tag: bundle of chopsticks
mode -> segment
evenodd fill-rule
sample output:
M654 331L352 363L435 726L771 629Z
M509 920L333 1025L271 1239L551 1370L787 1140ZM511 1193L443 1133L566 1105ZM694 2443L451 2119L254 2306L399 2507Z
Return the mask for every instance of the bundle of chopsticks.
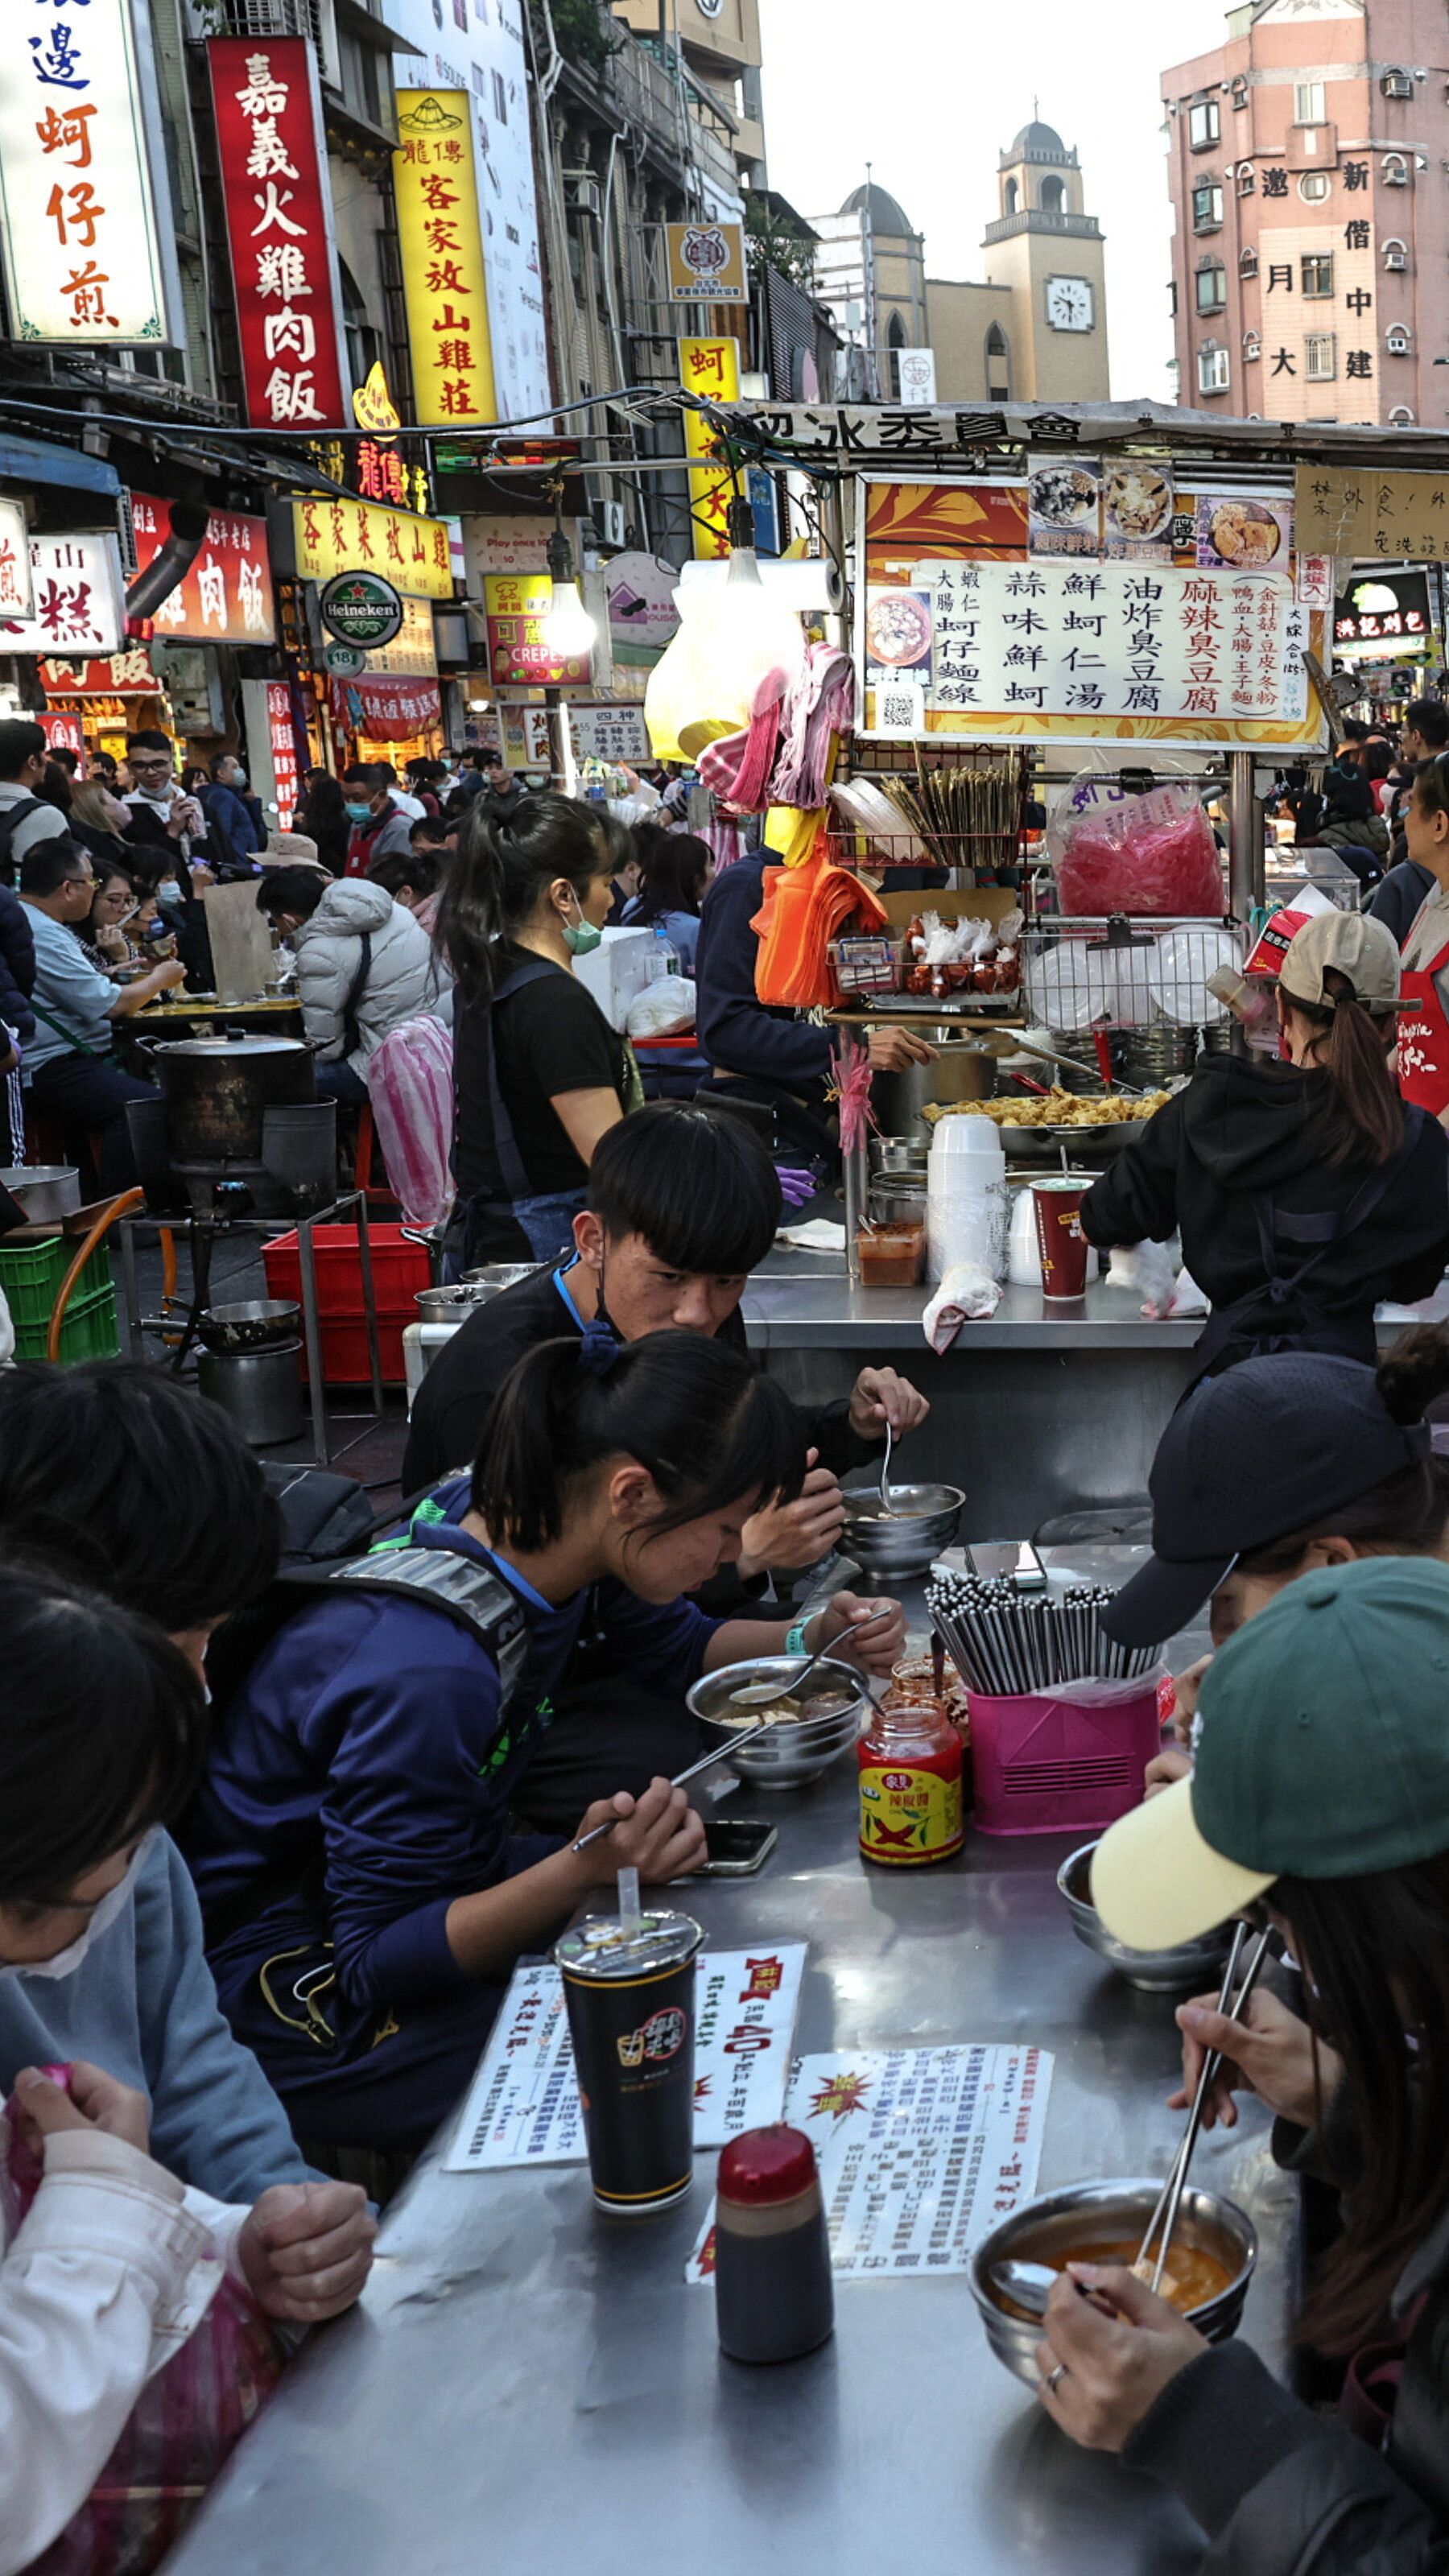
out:
M917 747L915 783L900 775L881 774L876 783L941 865L989 869L1011 864L1017 853L1025 777L1025 755L1009 752L985 768L951 765L927 766Z
M1127 1679L1147 1675L1158 1662L1157 1649L1127 1649L1102 1631L1099 1613L1113 1597L1111 1590L1082 1584L1055 1596L1024 1595L1009 1578L987 1581L948 1573L927 1586L926 1600L933 1622L969 1689L993 1696L1019 1696L1086 1678Z

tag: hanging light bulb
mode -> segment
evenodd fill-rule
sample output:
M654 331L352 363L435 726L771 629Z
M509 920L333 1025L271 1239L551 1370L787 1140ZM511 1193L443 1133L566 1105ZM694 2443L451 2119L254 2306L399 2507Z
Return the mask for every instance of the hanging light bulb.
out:
M572 551L562 526L560 498L555 494L556 524L547 546L547 563L552 582L552 599L542 622L543 638L555 656L561 659L580 659L589 656L597 635L597 622L585 608L574 569Z

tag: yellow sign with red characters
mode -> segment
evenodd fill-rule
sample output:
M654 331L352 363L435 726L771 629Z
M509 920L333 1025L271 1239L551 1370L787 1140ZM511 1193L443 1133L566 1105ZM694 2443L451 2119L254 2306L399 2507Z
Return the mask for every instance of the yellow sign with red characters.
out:
M738 400L740 390L739 343L734 337L707 339L688 338L680 340L680 376L683 389L708 401L726 403ZM691 465L689 472L694 554L700 558L717 558L729 553L726 514L733 490L733 474L714 465ZM691 408L685 412L685 447L690 458L715 456L721 452L716 432L705 414Z
M400 592L450 601L454 595L449 529L444 522L353 499L318 497L292 503L296 576L323 583L339 574L366 569L382 575Z
M471 97L468 91L400 89L397 93L399 147L394 154L394 181L418 423L430 427L482 426L496 419L496 402L472 127Z

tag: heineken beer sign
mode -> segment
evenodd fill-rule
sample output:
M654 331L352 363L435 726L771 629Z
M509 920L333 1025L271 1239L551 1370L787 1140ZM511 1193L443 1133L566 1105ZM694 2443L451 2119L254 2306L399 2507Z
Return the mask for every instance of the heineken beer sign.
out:
M327 630L342 643L367 650L388 644L399 632L405 620L402 599L391 583L368 570L339 574L325 584L319 598L320 615Z

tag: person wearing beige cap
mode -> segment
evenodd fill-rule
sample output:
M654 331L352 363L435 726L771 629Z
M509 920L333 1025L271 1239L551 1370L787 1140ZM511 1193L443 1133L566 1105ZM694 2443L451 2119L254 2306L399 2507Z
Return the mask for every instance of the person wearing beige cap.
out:
M1296 1348L1329 1352L1375 1365L1374 1307L1382 1298L1412 1302L1433 1292L1449 1261L1449 1139L1436 1121L1400 1098L1390 1067L1400 989L1399 957L1390 932L1373 918L1332 910L1309 919L1285 951L1276 996L1283 1061L1216 1053L1200 1057L1189 1084L1152 1118L1086 1196L1082 1220L1089 1240L1101 1250L1181 1234L1183 1261L1213 1306L1196 1351L1196 1382L1246 1358Z

